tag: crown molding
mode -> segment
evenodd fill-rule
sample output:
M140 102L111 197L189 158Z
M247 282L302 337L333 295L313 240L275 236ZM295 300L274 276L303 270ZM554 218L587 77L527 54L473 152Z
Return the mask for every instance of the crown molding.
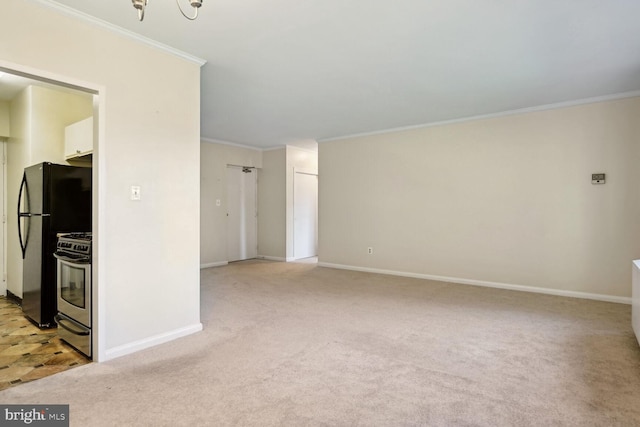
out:
M228 141L204 137L200 137L201 142L216 144L220 144L230 146L247 149L258 151L262 152L271 151L282 149L286 149L287 145L283 145L267 147L259 147L238 143Z
M500 112L441 121L402 127L392 128L369 132L359 133L342 136L320 139L316 142L320 143L330 142L348 139L372 136L433 127L456 124L480 120L490 119L522 114L565 108L588 104L611 101L640 96L640 91L629 91L615 94L549 104L519 109L508 110Z
M317 154L318 151L313 149L305 148L289 144L282 145L269 147L258 147L237 143L221 140L211 138L201 137L201 142L224 145L247 149L264 152L279 150L283 150L289 148Z
M28 0L32 2L56 11L60 13L86 22L93 25L149 46L185 60L195 63L201 67L208 61L159 42L118 26L90 15L59 3L53 0Z
M281 145L279 146L275 146L264 148L261 150L265 152L270 151L282 150L286 150L287 145Z
M231 146L241 148L253 150L258 151L264 151L264 150L258 147L252 146L221 140L209 138L202 137L200 138L201 142Z

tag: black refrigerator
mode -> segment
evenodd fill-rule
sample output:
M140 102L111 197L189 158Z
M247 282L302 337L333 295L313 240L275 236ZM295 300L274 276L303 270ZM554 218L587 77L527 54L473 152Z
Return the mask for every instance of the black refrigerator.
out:
M53 255L56 249L57 233L74 232L90 232L92 223L91 168L78 167L54 164L47 162L25 168L18 199L18 231L23 260L23 295L22 306L24 314L40 328L55 327L54 317L57 313L57 286L56 261Z

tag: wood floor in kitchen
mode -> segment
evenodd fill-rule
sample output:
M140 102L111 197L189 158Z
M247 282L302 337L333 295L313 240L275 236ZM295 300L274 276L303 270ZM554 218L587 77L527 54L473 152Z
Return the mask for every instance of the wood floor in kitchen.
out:
M61 341L57 334L57 328L41 330L24 317L21 309L18 305L4 297L0 297L0 391L5 389L23 383L39 379L68 369L90 363L91 361Z

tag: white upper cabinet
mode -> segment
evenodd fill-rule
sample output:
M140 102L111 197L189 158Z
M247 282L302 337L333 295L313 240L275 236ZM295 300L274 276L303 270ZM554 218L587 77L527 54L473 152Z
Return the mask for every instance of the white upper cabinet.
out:
M65 128L65 157L67 160L71 159L75 159L92 154L93 146L93 118L91 117L86 119L72 124Z

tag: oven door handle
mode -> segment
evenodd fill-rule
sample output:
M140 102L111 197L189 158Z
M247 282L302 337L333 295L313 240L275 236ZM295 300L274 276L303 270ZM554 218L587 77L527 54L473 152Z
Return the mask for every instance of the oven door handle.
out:
M63 321L68 320L62 318L58 315L57 314L54 318L58 325L65 329L73 334L81 336L86 336L90 335L90 331L82 330L79 331L64 324Z

